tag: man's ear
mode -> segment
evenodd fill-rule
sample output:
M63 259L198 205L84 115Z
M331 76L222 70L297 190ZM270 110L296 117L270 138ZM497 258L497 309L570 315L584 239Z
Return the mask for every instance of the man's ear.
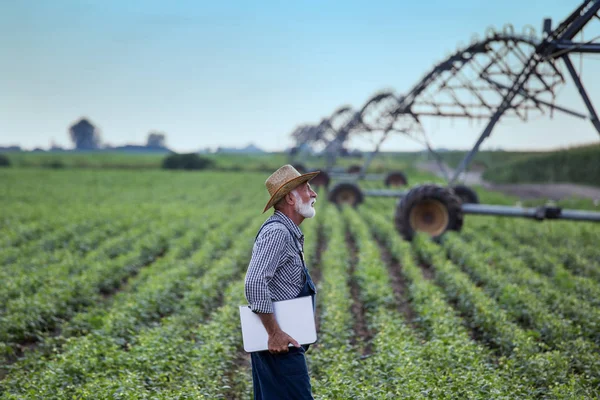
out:
M294 205L295 199L294 194L290 192L285 195L285 199L288 205Z

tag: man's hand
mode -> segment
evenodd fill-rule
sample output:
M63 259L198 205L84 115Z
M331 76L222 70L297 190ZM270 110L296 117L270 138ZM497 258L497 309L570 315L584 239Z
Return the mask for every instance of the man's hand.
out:
M283 331L280 330L272 334L269 334L268 345L269 352L273 354L285 353L289 352L289 343L291 343L296 347L300 347L297 341Z
M273 354L285 353L289 352L289 343L292 343L295 347L300 347L299 343L293 338L283 331L280 328L273 314L271 313L258 313L259 316L268 333L268 351Z

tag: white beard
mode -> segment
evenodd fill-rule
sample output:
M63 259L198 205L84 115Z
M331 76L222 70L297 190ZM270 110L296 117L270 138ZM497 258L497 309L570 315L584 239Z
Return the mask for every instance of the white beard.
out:
M314 203L316 200L311 199L307 202L302 202L300 196L295 194L294 192L294 197L295 197L297 201L295 207L295 211L299 213L301 215L306 218L311 218L315 216L316 212L316 210L312 207L311 203L315 204Z

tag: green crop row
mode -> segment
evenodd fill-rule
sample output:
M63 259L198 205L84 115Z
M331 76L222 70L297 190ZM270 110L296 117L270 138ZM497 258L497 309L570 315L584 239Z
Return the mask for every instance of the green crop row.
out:
M54 220L35 220L33 221L29 221L25 223L11 225L11 229L3 229L0 233L0 249L4 249L12 247L17 247L40 238L45 234L54 230L61 225Z
M180 309L179 301L184 294L191 290L191 285L213 268L211 263L218 259L232 244L232 233L244 226L248 219L248 213L240 214L227 222L224 213L217 213L206 219L204 225L196 231L194 240L202 241L199 248L192 243L191 247L187 240L184 245L176 248L175 257L162 259L150 268L144 271L144 279L131 282L129 291L119 293L110 308L106 310L93 310L74 319L65 328L74 335L88 334L100 331L107 335L117 338L120 342L129 343L134 340L136 332L142 327L148 326ZM210 230L213 224L222 224L218 229Z
M352 380L358 395L352 398L392 398L443 397L438 391L444 389L437 386L438 368L432 370L428 368L422 341L408 325L398 310L388 271L382 262L378 248L371 238L369 229L354 210L345 208L343 213L351 235L356 242L358 249L358 259L355 274L360 290L360 299L365 309L365 316L373 337L370 343L371 353L355 367L356 371Z
M139 212L119 218L119 208L113 211L114 224L108 224L118 230L104 242L100 246L85 253L83 257L67 248L49 256L42 256L5 266L1 271L4 285L0 290L0 340L3 354L11 354L17 344L37 340L56 328L80 309L92 305L121 286L122 282L167 250L167 242L176 238L192 227L187 220L190 208L184 214L178 204L156 208L156 212L143 215L147 208L139 206ZM220 189L215 185L203 193L209 199L218 195ZM238 194L232 193L225 196L220 204L237 201ZM202 208L202 212L206 215L214 210ZM87 236L99 238L96 231Z
M480 339L499 352L499 364L516 379L523 380L525 385L537 390L539 395L550 394L567 398L584 398L597 389L590 382L590 372L586 357L580 360L572 358L565 350L548 350L538 339L540 333L532 330L525 331L515 322L505 304L498 303L487 295L483 288L477 287L467 274L461 271L450 261L446 259L444 250L424 235L418 235L414 240L413 246L420 259L435 267L435 280L445 291L448 297L455 303L457 308L468 318L470 328L474 330Z
M241 338L239 327L239 313L237 306L244 303L243 282L238 279L244 269L252 243L248 239L257 226L251 225L239 235L245 239L238 242L199 279L191 284L190 289L181 296L179 311L161 320L160 325L141 330L132 343L127 345L127 352L115 350L115 358L101 371L97 371L79 388L75 388L74 395L84 395L99 390L110 396L119 390L127 393L132 398L144 398L155 397L168 399L177 398L183 393L192 398L227 398L232 390L231 384L236 383L236 390L246 390L247 380L229 374L234 369ZM126 379L121 379L119 374L123 369L128 371ZM224 305L217 307L221 300ZM224 293L223 300L219 293Z
M197 228L188 231L182 236L174 235L170 237L168 245L173 251L169 252L150 267L146 268L138 277L129 283L128 289L136 289L148 276L147 272L155 273L162 265L168 267L179 259L187 257L190 251L197 247L198 243L215 224L223 220L222 214L210 214L204 211L190 220L188 216L183 215L178 219L181 226L191 227L191 222L196 222ZM71 300L69 304L72 308L71 312L76 313L79 309L91 308L91 312L73 314L73 320L69 323L62 325L60 339L76 332L89 331L94 323L98 323L100 313L105 312L100 306L106 305L101 292L96 288L90 288L89 297L84 298L85 302L75 306L75 299ZM40 344L54 334L47 328L42 331L31 331L22 333L36 339ZM124 264L124 270L118 272L110 278L114 283L120 285L118 278L131 267ZM18 343L2 343L6 353L13 354ZM61 317L56 316L55 325L58 327L62 320L68 320L69 315ZM43 287L38 293L41 297L52 288ZM142 306L129 302L129 307L143 310ZM50 340L46 347L52 348L55 344L55 340ZM76 295L85 294L78 287ZM221 208L224 212L227 208L227 203ZM87 269L81 277L87 277ZM26 313L31 313L31 310L25 310ZM104 281L105 285L111 281ZM122 293L115 297L120 298ZM97 266L102 267L101 263ZM115 258L116 262L120 260Z
M574 340L586 336L586 327L588 335L596 336L594 332L589 332L589 326L581 326L554 313L552 308L543 304L540 296L533 291L525 282L510 278L502 272L503 268L515 274L519 271L517 266L510 266L510 259L500 261L502 266L496 267L494 263L487 264L486 259L486 254L476 250L474 245L465 243L452 232L444 239L444 247L451 256L454 262L462 266L474 281L483 285L485 290L491 297L495 298L511 317L529 329L533 329L539 334L539 338L554 348L565 340ZM591 349L595 347L590 343Z
M599 226L589 223L562 221L552 221L548 223L537 224L530 221L514 220L509 221L504 218L494 217L484 219L491 226L495 226L499 229L512 232L509 236L523 243L530 243L544 248L546 253L554 257L566 268L576 274L592 278L600 283L600 248L597 244L597 239L600 234Z
M241 213L221 229L212 231L203 238L203 246L199 252L194 252L189 260L174 260L153 274L130 291L117 294L113 306L106 311L97 313L90 312L87 318L80 318L66 331L75 332L78 336L66 340L60 353L54 354L34 371L24 369L20 372L16 371L7 378L7 390L17 396L36 386L48 388L47 394L71 392L81 390L85 393L92 387L101 390L105 385L114 386L116 381L124 389L131 382L128 377L119 376L119 371L127 370L129 363L145 364L145 368L151 368L152 364L145 363L139 358L131 358L132 352L153 329L172 329L167 327L169 318L190 324L201 323L200 315L206 315L219 301L220 288L229 282L238 265L232 266L225 261L229 258L223 251L234 243L234 233L247 224L247 218ZM237 244L237 249L228 251L238 257L247 255L248 243ZM33 385L21 389L22 374L26 375ZM187 317L177 319L177 314L185 313L188 309ZM100 352L86 352L90 348L98 348ZM176 253L185 254L188 250L180 248ZM224 256L217 264L212 261ZM161 354L157 353L155 358L161 358ZM161 319L163 323L156 325ZM221 213L220 218L227 214ZM244 246L244 251L238 250Z
M314 394L320 398L352 398L355 394L349 369L356 365L357 352L351 342L353 335L353 320L351 312L352 300L349 287L348 276L350 263L349 252L344 239L344 228L339 211L334 206L327 206L321 212L323 231L326 242L326 248L322 255L320 267L322 275L316 300L320 310L319 319L318 344L312 346L306 354L311 370Z
M431 281L427 280L417 264L409 243L404 241L395 233L392 225L382 216L370 211L362 211L375 235L385 244L394 259L401 264L400 270L406 280L408 292L417 323L425 332L426 336L423 346L423 354L431 368L437 371L440 388L439 395L451 397L454 392L461 398L485 398L496 397L509 398L513 396L521 398L535 397L535 392L530 388L503 371L496 368L496 362L493 352L487 347L472 340L463 320L449 303L443 291Z
M42 286L34 293L26 293L9 301L4 308L0 321L0 341L10 345L35 340L39 334L53 330L64 320L70 318L77 310L94 303L100 293L108 293L120 286L122 281L139 270L144 265L152 261L167 249L167 241L180 227L175 223L167 226L154 225L153 230L143 227L136 236L139 240L121 247L114 258L106 257L92 260L83 267L78 263L71 264L78 270L75 275L66 279L60 277L69 275L70 264L66 264L64 272L49 286Z
M574 293L581 299L592 304L596 307L600 307L600 285L592 279L585 276L577 276L563 266L563 256L559 256L554 253L554 247L540 240L534 242L516 238L506 234L502 229L494 225L482 223L475 219L471 225L462 231L462 236L471 240L481 238L484 231L490 239L489 244L496 242L502 243L504 247L509 249L514 258L519 258L521 263L538 272L552 278L553 285L558 289L568 293ZM562 249L563 253L577 253L572 249L568 250ZM594 264L587 263L592 269ZM494 246L497 251L499 246ZM504 250L503 254L509 255Z
M549 311L561 318L568 318L579 326L578 336L586 337L600 344L600 310L596 306L595 299L591 298L587 301L565 289L575 287L577 279L569 274L554 275L551 279L536 272L537 268L534 259L528 262L499 246L492 240L472 232L473 235L464 235L465 239L469 238L469 245L455 237L450 237L444 244L449 252L449 256L457 262L463 258L462 252L474 245L481 259L472 262L487 263L489 267L498 269L510 283L520 285L535 293L536 297L547 306Z
M33 259L45 260L60 259L62 252L84 254L96 246L100 242L117 233L133 215L126 219L114 221L106 215L98 215L93 218L84 214L79 214L72 218L68 224L62 226L37 240L32 241L20 247L9 247L0 251L0 264L7 266L21 264L25 262L34 263Z
M127 253L132 247L148 231L156 229L160 226L160 222L145 220L137 217L132 219L128 218L122 220L119 232L111 236L105 235L98 247L90 250L81 255L66 249L53 253L40 253L30 259L23 259L5 267L0 274L5 285L0 291L0 309L6 312L11 309L11 304L24 298L28 298L36 294L40 288L49 289L59 287L64 285L87 269L94 263L106 261Z

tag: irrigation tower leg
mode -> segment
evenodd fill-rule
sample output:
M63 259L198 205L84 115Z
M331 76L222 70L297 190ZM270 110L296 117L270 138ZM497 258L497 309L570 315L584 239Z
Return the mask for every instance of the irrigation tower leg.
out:
M457 169L455 170L453 175L449 183L450 186L454 184L459 176L465 169L479 149L480 146L485 139L489 136L495 125L497 123L504 111L502 108L498 108L490 120L488 124L482 133L473 147L461 162Z
M459 166L455 171L449 185L453 185L458 177L465 169L478 150L483 141L490 135L495 125L503 114L510 106L516 95L521 91L531 75L535 70L540 61L539 57L534 53L514 82L512 87L505 95L502 102L491 118L488 124L475 144L473 148L465 157L461 162Z
M370 153L369 153L368 157L365 161L364 165L363 165L359 174L359 179L363 179L365 177L366 173L367 170L375 156L378 154L380 147L387 137L391 129L387 130L386 130L378 142L374 150Z
M598 116L590 99L579 77L576 72L574 67L567 53L566 54L562 57L569 72L590 114L590 118L592 123L596 129L600 136L600 122Z

